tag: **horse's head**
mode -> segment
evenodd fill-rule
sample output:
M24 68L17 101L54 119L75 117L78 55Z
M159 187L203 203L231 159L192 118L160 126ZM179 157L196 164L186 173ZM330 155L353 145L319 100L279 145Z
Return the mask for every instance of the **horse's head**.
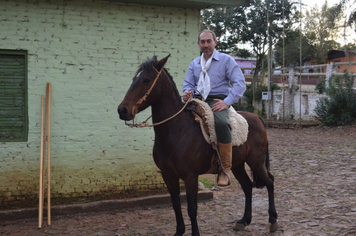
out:
M164 66L168 59L170 55L158 61L155 55L149 60L145 62L140 66L133 79L133 81L124 98L118 108L118 112L121 120L132 120L135 116L138 113L157 101L160 88L156 85L161 73L164 69Z

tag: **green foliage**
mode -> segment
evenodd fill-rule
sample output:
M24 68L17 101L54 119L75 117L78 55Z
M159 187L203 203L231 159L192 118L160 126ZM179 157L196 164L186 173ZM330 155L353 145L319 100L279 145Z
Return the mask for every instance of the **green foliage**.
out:
M234 110L243 111L254 112L253 101L253 94L251 84L247 84L246 86L246 90L243 96L239 101L238 103L233 105L233 107L236 109Z
M273 83L271 87L272 92L274 90L280 90L281 88L277 83Z
M231 35L230 31L232 26L232 21L243 22L242 13L245 7L229 7L225 8L221 7L217 7L219 8L206 9L201 12L202 25L202 29L209 29L214 31L217 37L218 43L216 47L217 50L222 52L229 53L237 52L239 49L237 46L238 40L236 35Z
M356 95L353 86L354 81L352 76L345 70L343 77L337 76L332 76L329 81L329 86L327 89L324 81L324 88L322 83L319 84L319 91L325 91L327 97L323 97L317 101L317 105L314 112L318 115L315 117L325 125L329 126L333 126L344 125L352 123L356 118Z
M248 55L237 46L242 45L248 45L252 48L253 54L256 58L255 68L252 81L254 92L258 79L258 75L263 68L268 68L264 64L264 60L270 45L275 45L281 38L283 34L291 30L299 13L295 6L296 2L289 0L251 0L250 6L246 7L239 6L237 7L231 7L202 10L202 28L213 30L216 34L218 41L217 50L232 54ZM253 111L252 102L254 93L247 91L245 94L244 110Z
M285 42L283 47L283 41L279 41L275 48L275 59L278 65L283 65L283 57L284 59L284 66L287 67L295 66L299 66L300 62L300 36L302 37L302 65L306 62L314 59L314 55L316 50L314 45L309 43L308 39L305 35L301 35L299 30L295 30L286 34ZM284 49L284 54L282 53Z
M326 86L325 88L326 80L324 79L322 80L316 84L315 90L320 94L322 94L326 92L325 90Z
M327 52L333 49L339 48L341 45L334 40L340 35L340 29L337 24L340 18L338 12L341 10L339 9L328 6L327 2L325 2L320 10L315 6L310 9L306 11L305 20L305 26L303 32L308 41L308 45L313 45L314 52L313 53L313 60L315 60L317 64L321 64L325 63L325 58L327 58Z
M232 54L238 57L242 58L246 58L251 57L253 56L251 52L249 50L245 49L236 49L236 50L232 52Z
M356 32L356 10L354 10L350 15L349 19L348 20L348 25L351 27L353 27L355 32Z
M355 0L340 0L339 3L333 6L334 9L333 10L336 16L337 17L341 17L345 21L345 25L342 27L349 27L352 29L356 32L356 10L355 6L356 2Z
M349 44L345 45L344 46L339 48L341 50L356 51L356 43L347 43Z
M279 65L283 65L287 67L292 66L300 66L300 58L302 61L302 65L308 61L316 61L317 64L321 64L325 63L325 58L327 58L327 52L333 49L341 49L341 45L334 40L340 36L340 28L338 24L342 12L339 4L332 7L328 6L326 1L320 9L316 6L307 11L303 19L304 27L301 34L299 29L292 31L286 32L284 40L284 47L282 39L278 42L275 48L275 55L276 61ZM284 65L283 62L283 48L285 52L284 55ZM301 52L301 58L299 57Z
M262 68L262 64L268 48L268 35L270 35L274 45L280 39L283 32L283 24L286 33L291 29L295 19L296 11L293 1L289 0L268 0L264 1L260 0L252 0L249 7L244 7L240 6L236 7L217 8L204 10L202 12L202 29L212 29L216 34L218 41L217 50L229 53L246 55L246 52L239 48L238 45L242 43L250 45L253 51L253 53L257 58L255 74L258 74ZM284 17L282 15L284 9Z
M253 93L251 84L247 84L246 86L246 90L243 96L240 100L239 103L232 105L234 106L235 110L242 111L254 112L253 101ZM257 101L261 101L262 99L262 92L268 91L268 90L267 86L260 86L256 88L255 96L255 100ZM276 84L273 83L271 87L271 91L280 89L280 87ZM263 116L263 114L258 114L261 116Z

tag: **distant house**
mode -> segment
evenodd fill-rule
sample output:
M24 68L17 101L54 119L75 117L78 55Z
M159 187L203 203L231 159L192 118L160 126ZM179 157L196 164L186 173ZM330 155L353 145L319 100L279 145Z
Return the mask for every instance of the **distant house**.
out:
M347 51L341 50L330 50L327 55L327 59L326 61L327 63L334 62L349 62L349 60L353 62L355 62L356 60L356 51L349 51L348 53L348 57L347 59L346 52ZM343 66L338 66L338 68L337 72L342 73L343 73L345 69L351 72L350 69L349 65L341 65ZM356 73L356 65L353 65L351 68L352 72Z
M237 57L233 57L238 65L240 66L244 75L252 75L253 73L253 68L255 68L256 60L256 58L255 57L241 58Z

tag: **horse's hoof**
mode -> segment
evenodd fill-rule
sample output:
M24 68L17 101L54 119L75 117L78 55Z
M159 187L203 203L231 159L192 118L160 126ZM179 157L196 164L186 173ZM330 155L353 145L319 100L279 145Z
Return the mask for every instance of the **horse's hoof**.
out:
M237 231L241 231L245 229L246 225L242 224L238 222L236 222L235 226L232 228Z
M275 232L279 227L278 221L276 221L276 222L270 225L270 232Z

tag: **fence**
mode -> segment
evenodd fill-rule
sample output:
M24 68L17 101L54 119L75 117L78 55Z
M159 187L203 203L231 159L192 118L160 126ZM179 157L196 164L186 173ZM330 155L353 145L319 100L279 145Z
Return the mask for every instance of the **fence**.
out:
M302 120L312 120L315 116L314 110L319 99L326 95L318 94L315 90L316 83L324 79L328 82L332 75L344 75L340 72L340 68L345 67L349 67L351 70L351 75L355 77L356 73L353 69L356 62L337 62L326 64L305 66L290 68L282 68L278 74L274 73L272 75L272 80L267 79L267 83L270 81L279 85L282 89L272 91L271 100L263 101L256 104L258 109L262 110L264 106L268 117L267 118L273 117L279 120L301 119ZM252 81L252 75L245 75L247 83ZM264 79L263 74L259 76L259 82L263 83ZM356 89L356 80L353 87Z

